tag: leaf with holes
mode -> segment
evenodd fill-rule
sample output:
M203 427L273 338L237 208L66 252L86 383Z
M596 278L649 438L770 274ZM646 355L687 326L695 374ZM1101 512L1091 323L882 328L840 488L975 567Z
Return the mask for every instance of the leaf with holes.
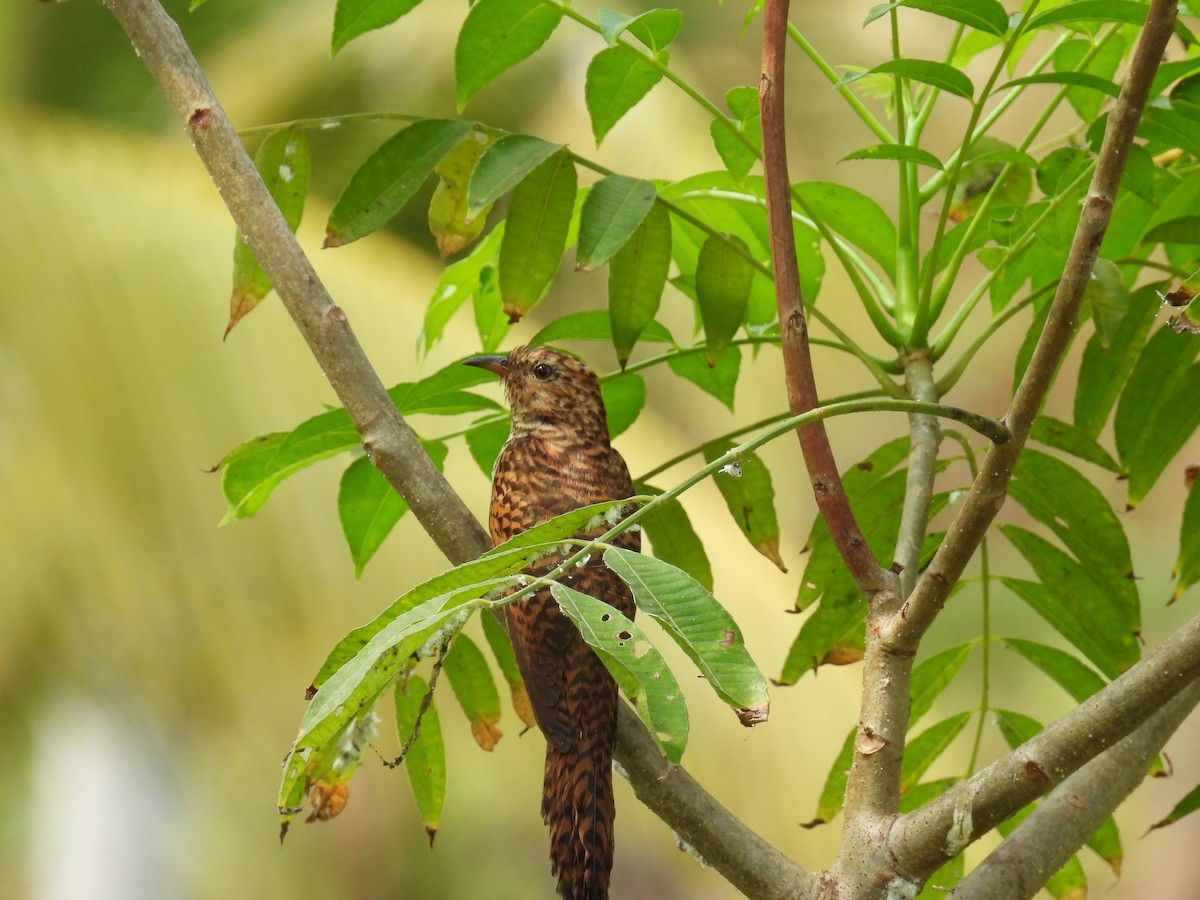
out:
M766 717L768 701L766 682L747 650L740 630L730 615L703 586L684 571L655 558L611 546L604 554L604 563L631 588L639 610L655 619L695 663L712 689L730 706Z
M666 663L634 622L604 602L556 582L551 587L551 592L564 614L574 622L587 642L591 645L627 696L637 699L635 707L663 752L673 764L679 764L687 742L689 723L682 693Z

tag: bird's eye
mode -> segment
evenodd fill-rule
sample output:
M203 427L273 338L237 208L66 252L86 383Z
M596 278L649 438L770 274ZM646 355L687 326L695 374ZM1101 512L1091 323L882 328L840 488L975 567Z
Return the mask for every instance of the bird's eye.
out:
M536 378L542 381L547 381L552 379L555 375L555 369L549 364L542 363L534 366L533 373Z

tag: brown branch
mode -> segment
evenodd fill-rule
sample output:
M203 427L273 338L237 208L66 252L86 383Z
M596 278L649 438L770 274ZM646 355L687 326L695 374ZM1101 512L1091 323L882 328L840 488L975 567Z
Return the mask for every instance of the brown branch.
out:
M896 870L907 881L920 883L951 857L957 856L969 844L1068 777L1149 720L1172 699L1185 693L1200 677L1200 616L1196 616L1146 657L1071 712L1046 727L1040 733L984 770L917 810L897 818L888 836L887 848Z
M1133 790L1145 780L1150 763L1200 700L1200 680L1196 681L1147 719L1140 727L1066 779L986 858L954 888L956 899L1003 897L1015 900L1033 897L1047 881L1087 841Z
M445 555L456 565L474 558L491 546L487 534L432 462L392 402L351 329L344 312L333 301L281 215L177 27L156 0L102 0L124 29L178 115L238 228L257 257L363 439L369 457L406 502ZM641 722L627 709L622 709L616 758L629 774L635 791L648 807L681 835L730 881L753 889L756 897L794 896L809 875L743 825L681 768L667 766Z
M793 416L814 409L820 402L813 373L806 321L800 287L791 214L791 192L786 159L784 69L789 0L766 0L763 16L764 24L760 97L765 194L775 289L789 404ZM871 599L883 593L895 593L896 579L878 564L862 535L846 497L824 424L819 422L796 429L817 503L838 550L859 588Z

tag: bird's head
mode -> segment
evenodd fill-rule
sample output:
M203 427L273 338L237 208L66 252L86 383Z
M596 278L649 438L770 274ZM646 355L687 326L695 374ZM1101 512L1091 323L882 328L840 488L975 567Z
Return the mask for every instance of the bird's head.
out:
M592 432L598 432L595 436L607 440L606 414L597 377L588 366L571 356L547 347L517 347L504 356L492 355L472 357L463 363L492 371L501 379L511 409L514 431L535 431L549 428L570 430L585 436Z

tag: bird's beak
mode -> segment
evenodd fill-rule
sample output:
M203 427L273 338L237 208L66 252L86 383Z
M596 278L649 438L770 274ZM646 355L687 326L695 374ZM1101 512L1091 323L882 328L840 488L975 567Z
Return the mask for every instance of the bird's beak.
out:
M481 355L464 360L463 364L482 368L492 372L499 376L504 377L508 371L508 357L499 355Z

